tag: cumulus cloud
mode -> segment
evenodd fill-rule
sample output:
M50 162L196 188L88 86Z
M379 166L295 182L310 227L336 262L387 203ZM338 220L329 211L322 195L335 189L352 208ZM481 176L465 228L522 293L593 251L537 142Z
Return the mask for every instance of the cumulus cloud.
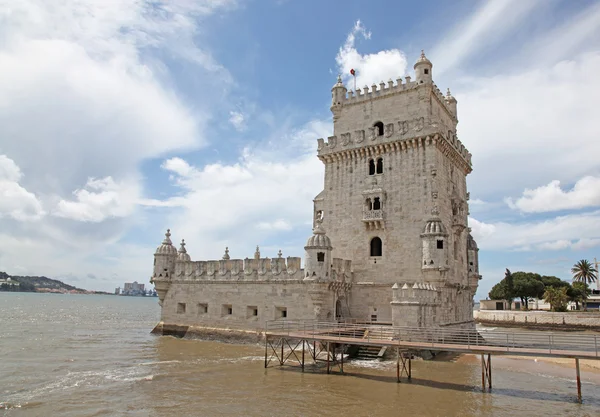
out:
M80 221L93 222L101 222L107 218L116 217L126 217L132 213L138 200L139 191L134 183L121 182L117 184L111 176L99 179L89 178L84 188L73 192L75 199L74 201L64 200L59 201L54 215L61 217Z
M576 182L572 189L568 191L563 191L560 186L560 181L556 180L552 181L547 185L532 189L526 189L521 197L514 201L510 197L506 200L508 205L512 208L527 213L532 213L547 212L600 206L600 178L591 176L586 176Z
M13 160L4 155L0 155L0 217L7 216L19 221L38 220L42 218L45 214L41 203L35 195L24 188L19 184L22 174L20 169Z
M386 81L391 78L395 80L399 76L404 76L407 68L407 62L406 57L403 52L398 49L383 50L373 54L360 54L356 48L357 38L362 38L366 40L371 39L371 33L365 28L359 19L355 24L351 32L347 36L345 43L340 49L336 57L336 61L339 71L347 82L351 78L350 71L353 68L356 72L356 82L357 88L363 88L364 85L370 86L381 81Z
M600 243L600 210L588 213L574 214L536 221L508 223L504 222L485 223L472 218L469 219L473 235L482 250L509 250L526 251L539 250L537 251L572 249L579 250L593 247Z

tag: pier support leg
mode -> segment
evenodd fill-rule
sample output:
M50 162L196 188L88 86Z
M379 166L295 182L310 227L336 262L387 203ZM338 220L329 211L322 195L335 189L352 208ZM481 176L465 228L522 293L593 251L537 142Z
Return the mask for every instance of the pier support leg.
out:
M400 357L399 348L396 348L397 362L396 370L397 376L397 383L400 383Z
M409 351L408 364L408 380L410 381L412 377L412 373L411 364L412 355Z
M341 359L341 366L340 368L342 375L344 371L343 367L344 363L344 345L341 345L341 353L340 351Z
M327 342L326 346L327 356L327 374L330 374L330 342Z
M281 342L281 351L280 362L280 366L283 366L284 362L284 340L282 337Z
M301 367L303 372L304 372L305 362L305 342L303 339L302 344L302 358Z
M268 365L268 337L265 333L265 361L264 365L266 369Z
M576 369L576 375L577 391L578 403L582 403L581 383L580 374L579 359L577 358L575 359Z
M491 391L492 387L492 379L491 356L489 353L487 356L487 361L484 354L481 355L482 371L482 389L485 393L486 389L486 382L489 390Z

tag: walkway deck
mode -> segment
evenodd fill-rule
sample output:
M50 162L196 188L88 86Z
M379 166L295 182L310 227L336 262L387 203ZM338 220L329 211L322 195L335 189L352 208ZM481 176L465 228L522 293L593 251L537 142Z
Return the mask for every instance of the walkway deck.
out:
M320 360L320 355L325 353L328 373L332 364L338 366L343 374L343 355L339 355L341 359L341 364L335 350L347 346L377 346L395 349L397 358L397 373L398 383L405 370L410 380L412 352L427 350L477 354L482 356L482 386L491 389L491 355L511 355L545 357L571 358L575 360L578 391L578 398L581 402L581 390L579 366L579 359L600 360L600 353L597 334L567 333L551 333L531 331L510 332L491 330L463 330L452 328L419 328L308 321L291 321L278 320L266 322L265 367L267 367L273 358L277 358L281 366L294 357L304 370L305 360L305 347L315 363ZM302 347L302 359L297 355L301 343ZM288 346L288 355L284 355L284 345ZM269 346L272 352L269 359Z

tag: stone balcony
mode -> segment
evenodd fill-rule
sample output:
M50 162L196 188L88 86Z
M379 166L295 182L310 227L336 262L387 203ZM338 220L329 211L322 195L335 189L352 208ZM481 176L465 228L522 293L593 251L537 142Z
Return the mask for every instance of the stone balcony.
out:
M366 225L368 230L375 229L384 229L384 215L383 210L379 209L380 210L363 210L363 216L362 220Z

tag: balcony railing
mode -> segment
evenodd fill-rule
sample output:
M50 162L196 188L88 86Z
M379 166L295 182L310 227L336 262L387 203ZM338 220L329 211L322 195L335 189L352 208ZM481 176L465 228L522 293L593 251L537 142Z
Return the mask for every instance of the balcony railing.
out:
M363 211L363 221L382 220L383 220L383 210L367 210Z

